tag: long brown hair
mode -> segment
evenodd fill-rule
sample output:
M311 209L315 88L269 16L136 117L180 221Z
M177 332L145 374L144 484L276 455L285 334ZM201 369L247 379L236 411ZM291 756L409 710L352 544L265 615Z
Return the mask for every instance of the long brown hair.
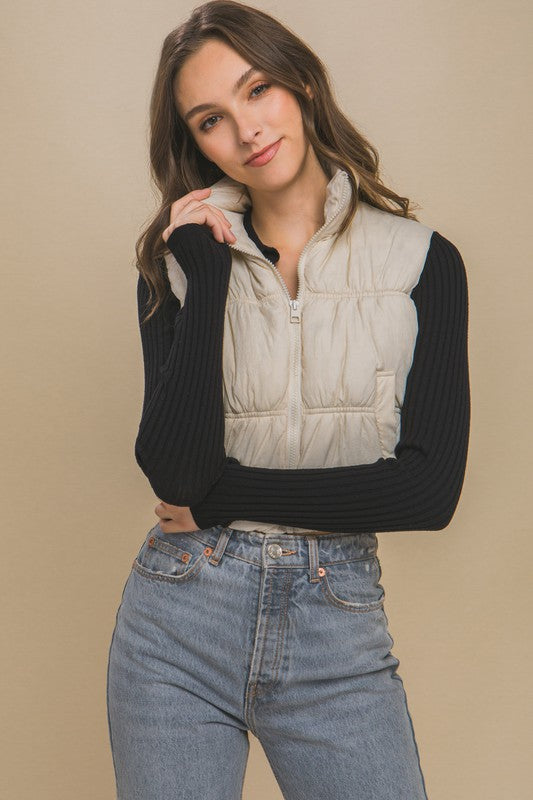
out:
M209 39L218 39L229 45L251 64L294 94L301 108L304 131L326 175L331 177L337 165L347 172L352 186L352 199L337 235L344 232L352 222L360 199L390 213L416 220L416 216L409 210L409 200L384 186L379 177L379 156L377 150L354 126L336 104L326 67L322 61L297 35L276 19L263 11L233 0L211 0L193 9L186 21L168 34L164 40L151 95L150 112L150 153L151 177L161 195L161 204L136 242L137 268L149 286L150 301L155 291L156 301L144 322L152 316L171 291L164 264L164 255L168 250L161 234L169 224L170 206L175 200L194 189L208 187L226 174L202 154L176 107L173 90L177 74L187 58L198 50ZM313 99L306 93L305 84L312 90Z

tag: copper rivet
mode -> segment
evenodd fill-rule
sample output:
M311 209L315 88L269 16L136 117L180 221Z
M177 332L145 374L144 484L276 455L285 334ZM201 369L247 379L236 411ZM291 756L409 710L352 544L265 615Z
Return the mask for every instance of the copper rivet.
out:
M190 555L186 553L182 555L182 561L187 562L189 561L190 557Z
M318 573L320 576L324 576L325 574L325 569L323 567L319 567L318 572Z
M149 545L153 545L154 541L154 537L151 537L149 540Z
M211 547L206 547L204 550L204 554L208 556L213 552Z

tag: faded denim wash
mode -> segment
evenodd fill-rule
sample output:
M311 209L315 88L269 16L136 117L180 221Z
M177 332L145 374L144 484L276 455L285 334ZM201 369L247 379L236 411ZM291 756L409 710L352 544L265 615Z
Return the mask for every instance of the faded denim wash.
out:
M285 800L428 800L411 719L384 608L384 593L376 534L272 536L220 526L191 532L164 534L158 523L149 531L137 555L124 588L109 651L107 682L108 721L118 800L240 800L249 749L248 730L259 739Z

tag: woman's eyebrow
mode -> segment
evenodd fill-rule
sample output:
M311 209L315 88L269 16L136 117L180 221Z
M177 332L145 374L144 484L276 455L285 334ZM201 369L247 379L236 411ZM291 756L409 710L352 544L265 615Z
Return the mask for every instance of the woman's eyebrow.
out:
M184 119L186 122L194 115L199 112L208 110L217 106L219 104L212 102L207 102L194 107L185 114ZM236 82L233 88L233 94L236 94L256 70L256 69L253 65L241 75Z

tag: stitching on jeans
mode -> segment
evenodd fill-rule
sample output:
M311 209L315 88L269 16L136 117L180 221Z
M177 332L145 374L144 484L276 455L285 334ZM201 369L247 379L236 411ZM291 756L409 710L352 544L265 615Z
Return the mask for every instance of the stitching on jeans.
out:
M181 559L184 554L189 556L191 559L195 554L178 546L177 546L158 538L153 537L153 541L148 539L148 546L172 556L175 556Z
M320 562L320 566L332 566L338 564L346 564L354 562L369 560L375 557L377 553L377 548L362 556L347 559L343 559L326 562ZM230 552L226 546L224 555L254 566L261 566L261 559L249 559L240 555ZM305 569L309 570L309 563L306 564L284 565L280 567L284 569ZM205 546L213 546L210 542L190 532L189 536ZM269 565L275 569L279 568L275 564Z
M258 687L258 682L260 677L266 645L266 641L268 632L268 626L270 615L270 601L272 593L272 579L270 579L270 584L269 588L264 629L264 634L262 644L261 657L257 672L257 679L252 687L250 707L250 721L253 721L254 727L256 727L254 704L255 699L259 696Z
M132 565L133 569L143 576L152 580L165 581L171 583L175 583L184 582L196 576L207 562L206 555L202 553L192 566L184 572L176 575L166 575L162 573L153 572L140 563L136 557Z
M357 604L350 601L342 601L334 595L327 580L327 575L324 575L320 583L322 591L326 599L327 600L336 607L349 611L357 613L363 613L376 610L383 606L385 598L385 590L383 589L380 600L369 603L365 603Z
M281 656L285 639L285 633L287 629L288 610L290 589L292 588L292 580L289 572L288 571L283 588L284 594L284 604L282 608L281 620L283 624L281 638L278 632L278 640L276 646L276 651L274 657L273 663L276 667L271 683L274 683L278 681L279 673L281 662Z
M259 679L263 662L265 650L266 650L266 642L268 633L270 616L270 612L272 592L272 587L273 583L271 575L270 578L269 583L268 600L266 610L266 614L265 621L260 662L258 668L257 674Z

